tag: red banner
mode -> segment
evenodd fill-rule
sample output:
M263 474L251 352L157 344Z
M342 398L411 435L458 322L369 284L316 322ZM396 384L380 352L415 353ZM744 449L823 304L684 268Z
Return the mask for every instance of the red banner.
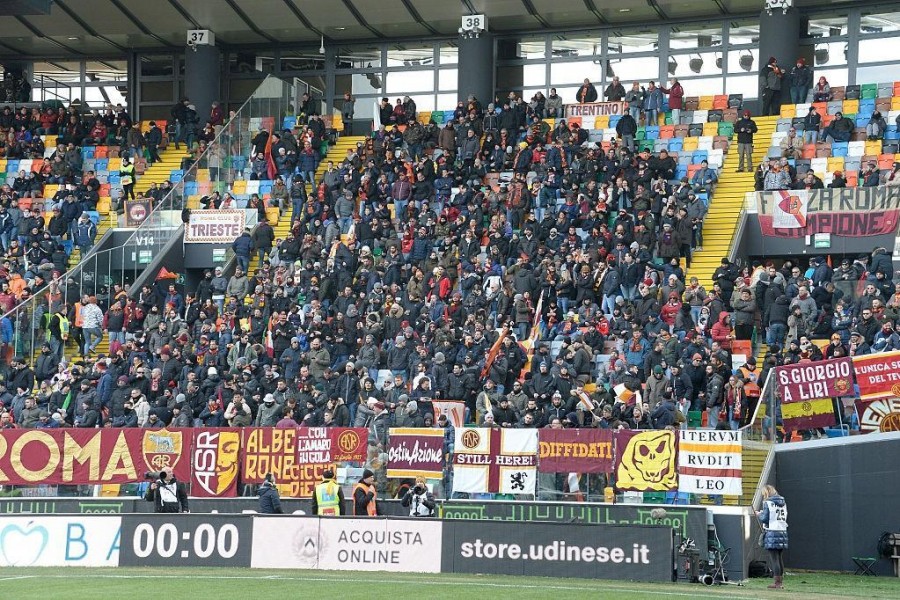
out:
M674 431L656 430L644 431L622 430L615 433L616 443L616 488L620 490L643 491L670 491L678 488L677 457L677 437Z
M867 401L861 400L856 402L856 407L859 419L860 433L883 432L900 431L900 398L884 398Z
M329 464L337 462L363 462L366 458L368 439L368 430L364 428L345 428L306 427L298 429L297 436L298 464Z
M864 400L872 400L881 398L900 397L900 351L896 351L853 357L853 366L859 388L859 399Z
M113 484L132 483L143 480L145 471L173 471L177 479L186 482L190 480L190 460L191 431L183 429L159 430L137 429L11 429L0 433L0 483L16 485L61 484Z
M865 213L812 213L807 215L805 227L798 228L774 228L772 215L758 215L761 232L763 236L785 238L800 238L817 233L828 233L839 236L852 237L863 237L893 234L897 229L898 221L900 221L900 211L894 210Z
M245 483L262 483L267 473L272 473L278 485L279 492L286 497L311 497L313 488L320 480L325 467L336 462L362 462L366 459L368 430L364 428L242 428L241 433L241 480Z
M545 429L539 430L539 471L553 473L589 473L612 472L614 463L613 456L613 434L611 430L595 429Z
M443 451L444 429L414 428L392 428L389 432L390 447L388 455L387 478L413 478L420 475L429 478L442 478L444 461Z
M879 186L810 190L756 192L757 213L762 234L769 237L799 238L818 233L826 233L848 237L862 237L892 234L896 231L900 212L900 191L890 186Z
M297 446L297 428L242 428L241 433L241 480L248 484L257 484L263 482L267 474L272 473L278 483L296 482L298 477Z
M823 398L847 396L853 394L852 368L852 360L848 357L831 360L801 363L776 367L775 374L777 385L782 395L782 402L786 403L806 401Z
M197 497L233 497L237 495L237 479L241 438L239 429L198 429L194 431L191 458L191 495Z

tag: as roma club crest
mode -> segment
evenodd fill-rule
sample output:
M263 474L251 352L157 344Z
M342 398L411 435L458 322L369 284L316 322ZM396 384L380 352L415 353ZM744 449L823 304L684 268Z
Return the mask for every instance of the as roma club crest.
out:
M145 463L151 468L157 471L174 469L181 458L183 446L183 433L178 431L161 430L144 431L142 442L142 452Z

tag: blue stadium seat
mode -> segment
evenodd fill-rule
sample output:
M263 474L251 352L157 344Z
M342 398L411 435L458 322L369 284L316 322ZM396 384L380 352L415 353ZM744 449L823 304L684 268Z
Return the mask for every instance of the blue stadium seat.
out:
M848 154L848 142L834 142L832 145L832 157L846 157Z
M659 126L650 126L645 129L646 133L645 135L645 139L650 140L657 140L660 134L660 130Z
M186 182L184 186L184 195L196 195L198 192L198 184L194 180L190 182Z
M692 164L699 164L704 160L708 160L708 152L704 150L702 151L697 151L693 152L691 159Z
M672 138L668 140L668 150L671 152L677 152L683 149L684 142L683 138Z
M685 177L687 177L688 173L687 166L679 164L676 168L675 173L675 178L679 180Z
M184 177L184 171L180 169L176 169L178 170L171 170L169 179L172 183L176 183L181 181Z
M621 118L622 118L621 115L611 115L609 121L609 127L611 128L615 128Z

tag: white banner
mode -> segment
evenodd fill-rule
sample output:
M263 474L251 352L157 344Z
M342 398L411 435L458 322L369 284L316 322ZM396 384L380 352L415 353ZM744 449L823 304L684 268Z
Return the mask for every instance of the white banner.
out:
M224 209L220 210L206 210L199 209L191 211L189 221L185 229L184 240L189 243L211 243L230 244L243 233L245 226L245 212L241 210Z
M345 570L437 573L441 571L442 538L442 521L426 519L415 520L349 519L335 519L321 518L319 530L319 550L318 569Z
M442 521L429 519L409 520L401 519L300 517L296 518L256 517L254 522L251 568L289 568L436 573L440 572L442 553Z
M251 568L287 568L314 569L318 568L319 552L319 517L304 518L264 517L255 517L253 521Z
M696 430L681 430L678 451L679 491L696 494L721 495L742 495L742 433L738 431Z
M533 429L456 428L455 433L455 447L453 473L453 492L521 494L534 495L536 486L538 431Z
M122 517L102 516L95 517L79 516L53 516L35 515L29 516L0 518L0 567L70 567L75 566L94 567L119 566L119 543Z

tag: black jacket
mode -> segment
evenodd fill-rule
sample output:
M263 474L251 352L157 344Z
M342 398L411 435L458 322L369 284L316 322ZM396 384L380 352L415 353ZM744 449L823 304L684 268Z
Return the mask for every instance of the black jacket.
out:
M170 513L189 512L188 498L185 484L177 481L173 478L168 482L167 487L172 491L176 498L176 502L165 502L161 496L159 489L153 489L152 485L159 485L159 480L155 481L147 490L143 499L154 503L156 513Z
M258 491L259 499L259 507L258 512L261 514L283 514L279 493L273 485L265 481L260 487Z

